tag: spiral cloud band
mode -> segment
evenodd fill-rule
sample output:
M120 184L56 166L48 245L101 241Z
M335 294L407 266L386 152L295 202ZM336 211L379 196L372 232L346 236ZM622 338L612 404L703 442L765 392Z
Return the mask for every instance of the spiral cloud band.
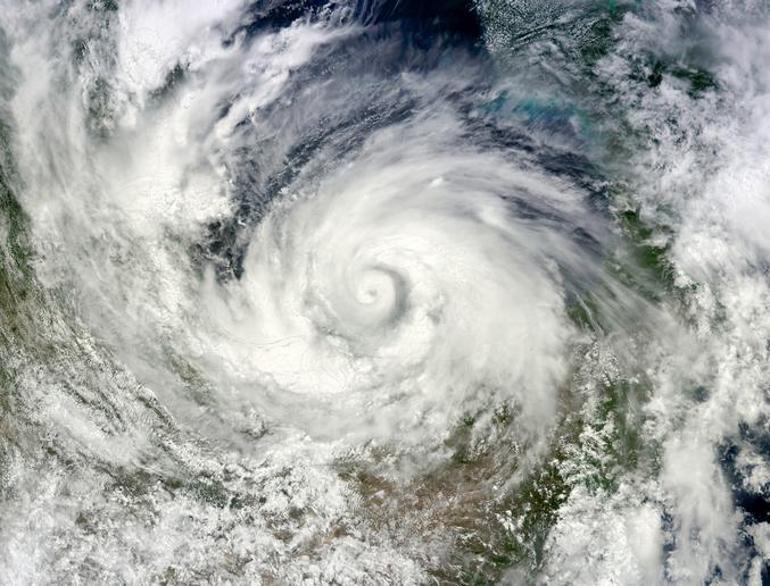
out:
M768 408L768 244L761 225L768 216L768 7L761 2L603 2L484 0L474 2L93 0L0 2L0 582L11 584L93 583L416 584L762 584L770 579Z

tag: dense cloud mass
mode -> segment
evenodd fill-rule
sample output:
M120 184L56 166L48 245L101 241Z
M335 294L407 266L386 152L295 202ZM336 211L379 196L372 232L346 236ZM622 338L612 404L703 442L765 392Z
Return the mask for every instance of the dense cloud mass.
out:
M770 236L770 6L762 0L706 1L547 0L407 1L87 0L24 2L0 0L0 582L11 584L97 583L404 584L763 584L770 581Z

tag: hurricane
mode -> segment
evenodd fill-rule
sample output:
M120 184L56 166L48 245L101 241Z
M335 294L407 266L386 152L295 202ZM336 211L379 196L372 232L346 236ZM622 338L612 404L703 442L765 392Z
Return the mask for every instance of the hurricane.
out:
M770 584L770 4L762 0L447 0L441 3L400 0L0 0L0 584L496 584L611 585Z

